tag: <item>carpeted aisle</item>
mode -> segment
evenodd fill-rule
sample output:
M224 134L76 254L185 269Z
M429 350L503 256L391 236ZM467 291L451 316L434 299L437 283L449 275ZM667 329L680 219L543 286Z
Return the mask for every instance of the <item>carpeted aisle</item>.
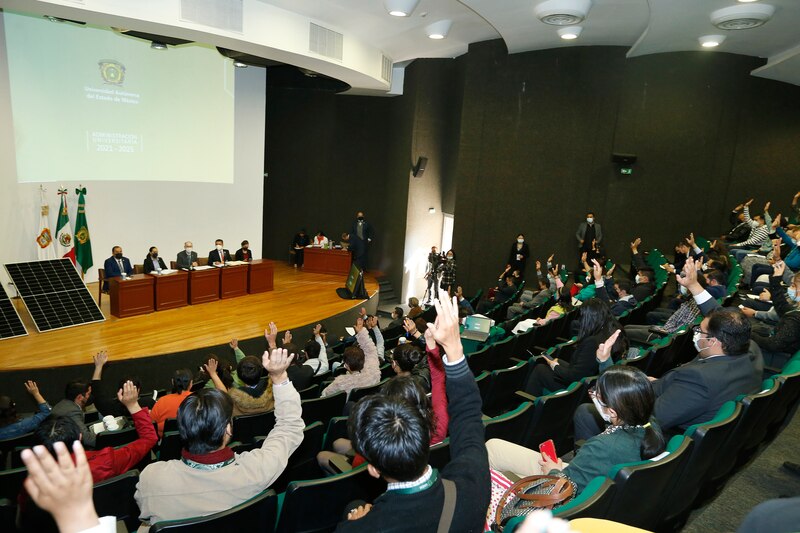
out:
M795 415L783 432L747 466L730 480L721 493L709 504L693 513L687 525L682 531L686 533L696 533L736 531L739 525L750 510L759 503L771 499L788 496L800 496L800 477L789 473L781 467L784 461L800 463L800 416Z

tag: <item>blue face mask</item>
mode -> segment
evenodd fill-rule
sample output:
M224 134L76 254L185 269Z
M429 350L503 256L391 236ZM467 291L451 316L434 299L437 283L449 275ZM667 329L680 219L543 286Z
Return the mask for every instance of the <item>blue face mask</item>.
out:
M790 300L796 302L800 302L800 295L797 294L796 289L792 286L787 289L787 295L789 299Z

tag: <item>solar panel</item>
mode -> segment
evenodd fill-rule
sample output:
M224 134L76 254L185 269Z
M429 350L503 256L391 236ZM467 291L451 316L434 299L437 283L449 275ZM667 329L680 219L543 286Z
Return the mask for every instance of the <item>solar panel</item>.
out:
M66 258L62 259L6 264L5 267L30 313L39 332L43 332L83 324L106 320L71 261Z
M0 287L0 339L4 339L28 335L27 331L22 322L13 304L4 290Z

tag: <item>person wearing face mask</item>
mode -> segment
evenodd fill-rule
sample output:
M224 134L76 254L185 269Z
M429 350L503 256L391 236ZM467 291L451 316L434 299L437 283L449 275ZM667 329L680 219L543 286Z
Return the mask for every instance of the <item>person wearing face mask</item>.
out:
M781 262L773 265L773 272L770 278L770 288L774 309L779 318L776 326L772 331L760 332L753 331L752 338L762 350L765 364L772 367L781 368L796 351L800 350L800 293L800 273L794 276L792 285L788 289L783 287L781 280L785 267L785 263ZM742 309L749 317L751 311L754 316L754 311Z
M252 261L253 257L253 253L249 246L249 241L243 240L241 244L241 248L235 252L235 261Z
M179 269L191 269L198 266L198 257L197 253L193 251L193 245L191 241L186 241L184 244L184 250L178 253L176 262Z
M353 224L350 233L350 250L352 250L354 264L363 270L366 270L368 249L373 239L373 230L371 224L366 220L363 212L359 211Z
M595 217L593 212L588 212L585 221L581 222L575 235L578 242L578 256L581 256L584 252L588 253L592 251L595 246L601 245L603 239L603 235L601 225L595 221Z
M150 247L148 255L145 258L143 262L144 273L148 274L154 271L159 272L167 269L166 265L161 257L159 257L158 250L156 246Z
M511 247L507 264L511 266L511 271L519 271L521 276L524 276L525 268L527 260L530 255L529 245L525 241L524 235L520 233L517 236L516 240Z
M457 267L454 252L451 248L446 254L444 262L442 266L441 288L447 292L450 298L455 293L457 285L456 284L456 271Z
M613 366L599 377L595 389L589 393L595 405L586 404L609 424L602 433L591 436L577 452L573 460L568 464L559 459L554 461L537 452L500 439L490 439L486 444L490 468L503 472L512 472L520 477L536 475L557 475L564 476L574 483L578 494L597 476L605 476L614 465L650 459L665 451L665 439L653 414L656 397L653 386L641 370L628 366Z
M119 246L114 246L112 249L112 256L105 260L104 265L104 274L103 291L108 292L108 280L117 277L121 277L123 273L127 276L133 275L133 268L128 258L123 256L123 249Z
M67 417L73 419L79 428L82 436L82 442L85 446L94 447L96 440L96 435L84 424L84 411L87 406L93 404L92 387L89 381L84 379L76 379L67 383L65 390L65 397L54 406L51 411L52 418L61 417Z
M217 239L215 242L215 249L209 252L208 265L218 266L222 266L231 261L231 256L228 249L224 249L224 244L222 239Z
M744 204L744 220L751 227L748 239L736 243L730 244L729 251L739 263L749 253L757 251L761 247L771 243L769 236L772 220L764 217L768 217L769 201L764 208L765 216L758 215L750 216L749 207L753 200L751 199Z

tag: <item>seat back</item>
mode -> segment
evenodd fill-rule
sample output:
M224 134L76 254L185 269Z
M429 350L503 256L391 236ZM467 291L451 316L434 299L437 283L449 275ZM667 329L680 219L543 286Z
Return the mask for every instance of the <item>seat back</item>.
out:
M527 430L523 440L523 446L533 449L538 449L539 444L549 439L553 439L557 450L573 449L570 440L573 416L578 405L584 398L586 385L581 382L574 382L565 389L537 398L536 403L537 408L530 427Z
M181 458L181 452L183 444L179 431L170 431L163 434L159 449L159 460L163 461Z
M492 360L494 352L494 345L487 345L481 349L468 355L467 360L468 365L476 377L483 372L492 370Z
M23 486L23 482L27 476L27 468L24 467L5 470L0 470L0 499L9 499L14 503Z
M10 457L15 449L22 447L30 447L39 443L34 433L28 433L20 436L4 439L0 439L0 470L4 468L9 468L10 461Z
M349 417L345 416L338 416L330 419L325 433L324 440L322 447L323 450L333 451L333 442L338 439L342 438L347 439L348 437L348 430L347 425Z
M364 464L352 470L329 477L304 481L294 481L288 484L280 513L276 531L283 533L304 533L332 531L341 519L346 505L354 500L374 501L376 497L385 491L386 485L384 481L373 478L367 471L367 465Z
M523 389L525 380L529 371L528 366L528 361L518 363L513 367L500 370L496 370L492 372L492 379L483 402L482 412L488 416L496 416L505 412L519 405L523 401L516 395L516 391Z
M475 378L476 384L478 386L479 392L481 396L482 401L484 400L487 394L492 381L492 374L488 372L483 372Z
M535 406L533 402L524 402L514 410L492 418L484 419L485 435L485 440L496 438L508 441L520 445L524 445L526 432L532 421L539 407Z
M613 481L605 476L598 476L589 482L582 492L572 500L566 504L556 509L553 514L558 517L563 519L570 520L580 518L604 518L607 513L614 496L615 488Z
M317 455L322 449L326 428L321 422L314 422L304 429L303 440L296 450L290 456L286 467L280 476L271 487L278 492L283 492L290 481L297 479L311 479L320 477L325 474L319 467L316 459Z
M795 372L783 373L775 378L780 381L779 398L776 399L771 410L774 415L770 421L767 428L766 440L771 441L778 433L800 398L800 368Z
M244 443L252 442L258 436L266 436L274 427L276 422L274 411L267 411L267 412L243 415L233 417L232 426L232 439Z
M321 421L325 426L332 417L342 416L347 398L347 394L344 390L329 396L316 399L302 400L302 418L306 424L310 424L316 421Z
M138 434L135 427L129 427L115 431L105 431L98 433L96 438L95 449L99 450L108 447L116 447L125 445L133 442L138 439Z
M430 453L428 462L432 467L440 470L445 467L450 460L449 437L444 440L430 447Z
M688 459L694 441L684 436L676 436L670 442L667 448L669 454L660 459L617 465L610 472L608 477L613 479L616 486L615 494L605 518L651 531L655 530L660 516L664 493L670 482L684 467Z
M705 423L692 426L685 431L684 435L691 438L694 443L685 467L679 475L674 478L665 494L665 498L662 502L663 513L659 522L676 527L669 527L670 530L677 530L682 526L691 510L692 504L700 490L702 482L717 453L733 429L741 414L742 408L740 403L731 401L724 403L713 420Z
M374 385L352 389L348 397L348 402L356 402L365 397L370 395L377 394L381 388L388 379L385 379Z
M318 398L320 391L318 384L313 384L305 389L298 391L300 395L301 399L309 399Z
M119 521L124 521L129 531L135 530L140 524L139 515L140 511L134 497L139 477L139 470L131 470L119 476L94 484L93 499L98 516L114 516Z
M163 431L165 432L178 431L177 418L169 418L165 420L164 425Z
M512 352L516 344L516 340L514 336L510 336L494 344L493 356L490 361L490 366L492 367L486 370L497 370L509 367L512 363L510 359L514 354Z
M210 533L217 533L234 529L238 531L247 531L272 532L276 521L278 498L274 490L266 490L251 499L228 510L206 516L172 521L165 521L154 524L149 528L151 533L173 532Z

